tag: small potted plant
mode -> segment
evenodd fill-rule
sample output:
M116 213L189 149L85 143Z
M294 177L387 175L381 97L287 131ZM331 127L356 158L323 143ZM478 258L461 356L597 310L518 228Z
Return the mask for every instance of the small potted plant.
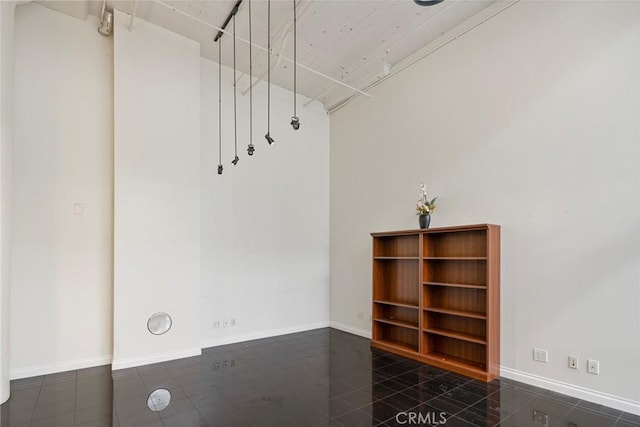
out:
M436 206L435 202L438 197L437 196L430 200L427 195L426 187L422 182L419 189L420 197L416 206L417 215L419 215L419 224L421 229L425 229L429 228L431 216L429 215L436 210Z

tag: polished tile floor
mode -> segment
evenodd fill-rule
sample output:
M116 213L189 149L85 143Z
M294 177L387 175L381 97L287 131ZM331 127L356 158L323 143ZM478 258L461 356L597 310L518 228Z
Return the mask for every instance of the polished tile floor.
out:
M508 426L623 427L640 426L640 417L506 379L499 379L487 384L369 348L369 340L332 329L322 329L313 331L205 349L202 356L112 372L106 366L13 381L11 385L12 398L0 408L1 427L33 426L52 427L61 426L180 427L203 426L241 427L246 426L302 427L309 426L385 426L434 425L457 426ZM148 407L150 392L164 388L172 394L169 404L161 411L167 400L153 400Z

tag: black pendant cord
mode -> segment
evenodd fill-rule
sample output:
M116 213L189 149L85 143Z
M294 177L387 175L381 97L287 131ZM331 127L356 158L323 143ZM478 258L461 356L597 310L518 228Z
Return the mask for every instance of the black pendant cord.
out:
M230 21L233 19L233 47L234 81L233 85L234 91L234 138L235 156L232 164L236 165L238 163L239 159L237 155L237 116L236 93L236 34L235 17L243 0L237 0L215 37L213 42L218 42L218 61L219 69L218 96L219 111L218 120L219 154L218 175L223 173L221 142L222 142L222 133L221 129L222 117L221 83L222 77L221 50L221 37L225 34L225 30Z
M293 70L294 78L293 86L294 90L294 117L297 117L297 74L297 23L296 4L296 0L293 0L294 20L293 36L294 50L293 54L294 64Z
M233 93L234 115L234 158L232 162L234 166L238 164L239 158L237 154L237 93L236 86L237 88L236 65L236 17L234 13L233 20L233 77L234 81L233 86L234 95Z
M300 121L297 115L297 24L296 1L298 0L293 0L293 15L294 13L293 22L293 115L291 119L291 125L294 130L298 130L300 127Z
M271 36L270 17L271 15L270 0L268 0L268 134L270 134L270 95L271 83L270 79L271 71Z
M218 46L219 47L218 52L219 75L218 94L218 102L219 106L218 115L218 126L219 148L219 156L218 173L220 176L223 172L223 168L221 159L222 157L221 143L222 141L221 122L222 114L221 107L222 109L221 84L221 73L222 69L221 64L221 40Z
M268 20L268 28L267 32L268 44L268 68L267 72L268 88L267 100L268 98L267 118L267 122L268 128L265 137L270 146L274 143L273 139L270 135L270 95L271 83L270 79L271 71L271 34L270 17L271 15L270 0L268 0L267 4L268 8L267 14Z
M248 155L251 156L254 154L255 148L253 144L253 121L252 117L253 107L252 108L253 100L252 90L253 84L252 77L253 75L252 68L252 25L251 4L251 0L248 0L248 6L249 28L249 57L250 55L249 64L250 77L249 96L249 103L250 109L249 116L250 120L249 133L249 145L247 149Z

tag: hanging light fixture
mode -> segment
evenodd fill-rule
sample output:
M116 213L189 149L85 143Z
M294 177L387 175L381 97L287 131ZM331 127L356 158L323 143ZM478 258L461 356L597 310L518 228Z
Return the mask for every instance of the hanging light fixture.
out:
M270 16L271 9L270 6L270 0L268 0L267 4L268 8L267 14L268 18L268 32L267 36L268 48L268 72L267 76L268 92L267 96L268 104L267 113L268 117L267 126L267 132L264 137L271 146L275 141L270 134L270 96L271 82L270 78L271 72L271 39Z
M254 154L255 148L253 144L252 129L253 122L252 119L252 90L253 86L252 59L252 25L251 4L251 0L248 0L249 31L249 54L250 58L249 61L249 78L250 82L249 93L249 100L250 112L249 116L250 120L249 133L249 137L250 141L247 149L248 155L251 156Z
M233 18L233 78L234 80L233 85L234 95L233 93L234 109L234 151L235 155L232 163L234 166L238 164L239 158L237 154L237 97L237 93L236 86L237 88L236 67L236 16L234 13Z
M293 115L291 119L291 125L294 130L298 130L300 127L300 121L296 111L297 109L297 24L296 1L298 0L293 0L293 19L294 23L293 28L293 99Z
M222 134L221 130L222 114L221 89L221 73L222 69L221 64L221 41L219 41L218 48L218 59L219 69L218 78L219 82L218 87L218 101L219 107L218 122L219 156L219 162L217 171L220 176L223 172L223 166L221 161L222 155L221 145L222 137L221 139Z
M234 89L234 130L235 152L235 157L231 164L235 165L238 163L239 159L237 155L237 122L236 118L237 114L236 101L236 39L235 16L239 7L243 0L237 0L234 6L216 35L213 42L219 42L218 49L218 63L219 67L218 80L218 94L219 114L218 121L219 155L218 174L223 174L223 166L221 161L222 155L221 145L222 139L221 124L222 120L221 79L222 74L221 53L221 38L227 25L233 17L233 51L234 73L234 81L233 85Z

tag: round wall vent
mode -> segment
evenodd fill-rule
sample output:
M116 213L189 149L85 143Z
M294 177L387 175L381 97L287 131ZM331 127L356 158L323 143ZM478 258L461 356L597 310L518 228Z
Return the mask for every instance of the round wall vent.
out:
M152 315L148 320L147 325L149 332L155 335L160 335L164 334L169 331L172 325L172 319L168 314L163 312L159 312Z

